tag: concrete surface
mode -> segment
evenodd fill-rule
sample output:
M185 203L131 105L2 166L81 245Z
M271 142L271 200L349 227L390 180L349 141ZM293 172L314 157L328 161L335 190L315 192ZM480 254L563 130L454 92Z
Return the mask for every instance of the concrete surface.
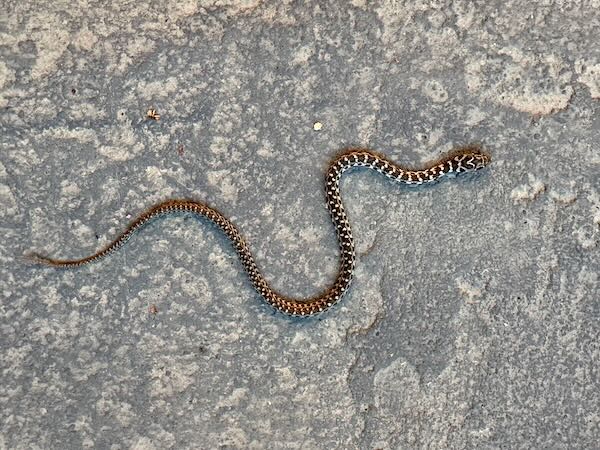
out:
M167 448L382 449L598 448L600 437L600 306L598 285L600 226L600 3L596 1L392 1L272 2L255 0L183 1L166 7L157 2L0 2L0 356L0 448L40 448L163 449ZM480 142L495 159L487 172L421 189L406 189L370 172L354 171L342 185L358 247L357 273L351 291L339 307L314 320L291 320L271 312L254 292L225 237L205 223L179 217L154 223L113 257L86 269L63 271L26 266L20 256L30 249L68 258L86 255L112 239L134 216L156 202L173 197L191 197L208 202L232 217L249 241L258 262L275 287L291 295L304 296L320 291L333 279L338 253L322 194L322 176L329 160L344 146L366 146L408 165L418 166L461 144ZM152 107L160 114L159 122L144 117Z

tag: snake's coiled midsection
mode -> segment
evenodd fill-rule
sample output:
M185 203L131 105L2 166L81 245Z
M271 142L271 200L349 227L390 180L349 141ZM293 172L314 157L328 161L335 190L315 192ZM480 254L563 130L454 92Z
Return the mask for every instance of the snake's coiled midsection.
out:
M35 253L27 255L30 259L40 264L53 267L70 268L82 266L96 261L114 252L124 245L135 232L150 221L161 216L185 213L208 219L220 228L231 241L254 287L270 306L281 312L289 315L305 317L323 312L341 300L351 284L355 262L355 250L351 227L348 220L340 194L340 180L343 173L354 167L365 167L373 169L393 180L404 184L417 185L434 182L444 176L476 171L490 163L490 157L473 146L457 150L422 170L410 170L402 167L385 158L370 151L362 149L349 150L339 155L329 166L326 176L326 196L328 208L337 233L340 251L340 261L338 273L333 284L321 294L307 299L295 299L287 297L273 290L258 268L251 252L242 235L231 221L215 209L203 203L191 200L168 200L149 209L143 213L129 225L123 233L102 249L92 255L80 259L64 260L51 258Z

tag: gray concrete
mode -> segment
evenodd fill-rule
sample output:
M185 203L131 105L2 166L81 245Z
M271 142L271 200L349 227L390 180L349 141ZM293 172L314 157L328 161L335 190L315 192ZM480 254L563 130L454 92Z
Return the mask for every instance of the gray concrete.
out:
M600 308L599 304L600 180L600 4L596 1L496 1L264 2L256 0L190 1L167 7L144 1L95 6L95 2L0 2L0 318L0 448L179 448L394 449L597 448L600 437ZM155 222L116 255L87 269L61 271L27 266L20 256L29 249L63 257L84 256L106 243L143 209L166 198L189 197L207 201L232 218L247 237L261 267L275 287L294 297L313 294L327 286L336 272L337 248L322 195L322 176L329 160L344 146L366 146L415 167L455 147L480 142L494 158L486 173L418 189L397 186L375 173L356 171L344 178L343 190L357 242L358 258L354 285L340 306L314 320L293 320L271 312L253 290L226 239L216 229L194 219L176 218ZM150 107L160 114L160 121L144 119Z

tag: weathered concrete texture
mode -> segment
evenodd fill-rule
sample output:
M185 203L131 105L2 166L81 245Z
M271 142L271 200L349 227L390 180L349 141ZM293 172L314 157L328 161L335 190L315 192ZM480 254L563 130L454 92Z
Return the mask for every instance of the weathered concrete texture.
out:
M0 315L0 448L407 448L596 448L600 439L600 302L598 273L600 268L600 3L596 1L360 1L344 2L184 1L168 7L155 2L0 2ZM344 146L367 146L409 165L421 165L458 145L479 141L494 158L485 173L420 189L397 186L374 173L357 171L347 176L342 186L359 250L354 286L339 307L315 320L291 320L271 312L253 291L225 237L199 220L176 218L154 222L116 255L91 267L66 272L27 266L20 256L30 249L65 258L87 255L113 238L131 218L155 202L176 196L206 200L232 218L249 240L258 262L275 287L295 297L313 294L326 287L336 273L337 249L321 189L328 161ZM144 117L152 107L161 115L159 122Z

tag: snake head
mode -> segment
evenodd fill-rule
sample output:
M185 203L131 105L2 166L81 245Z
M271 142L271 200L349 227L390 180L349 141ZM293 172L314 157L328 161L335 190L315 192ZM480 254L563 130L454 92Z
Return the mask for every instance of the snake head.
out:
M449 161L454 172L458 173L467 172L474 172L487 166L491 161L491 157L476 147L468 147L457 150L454 154L450 156Z

